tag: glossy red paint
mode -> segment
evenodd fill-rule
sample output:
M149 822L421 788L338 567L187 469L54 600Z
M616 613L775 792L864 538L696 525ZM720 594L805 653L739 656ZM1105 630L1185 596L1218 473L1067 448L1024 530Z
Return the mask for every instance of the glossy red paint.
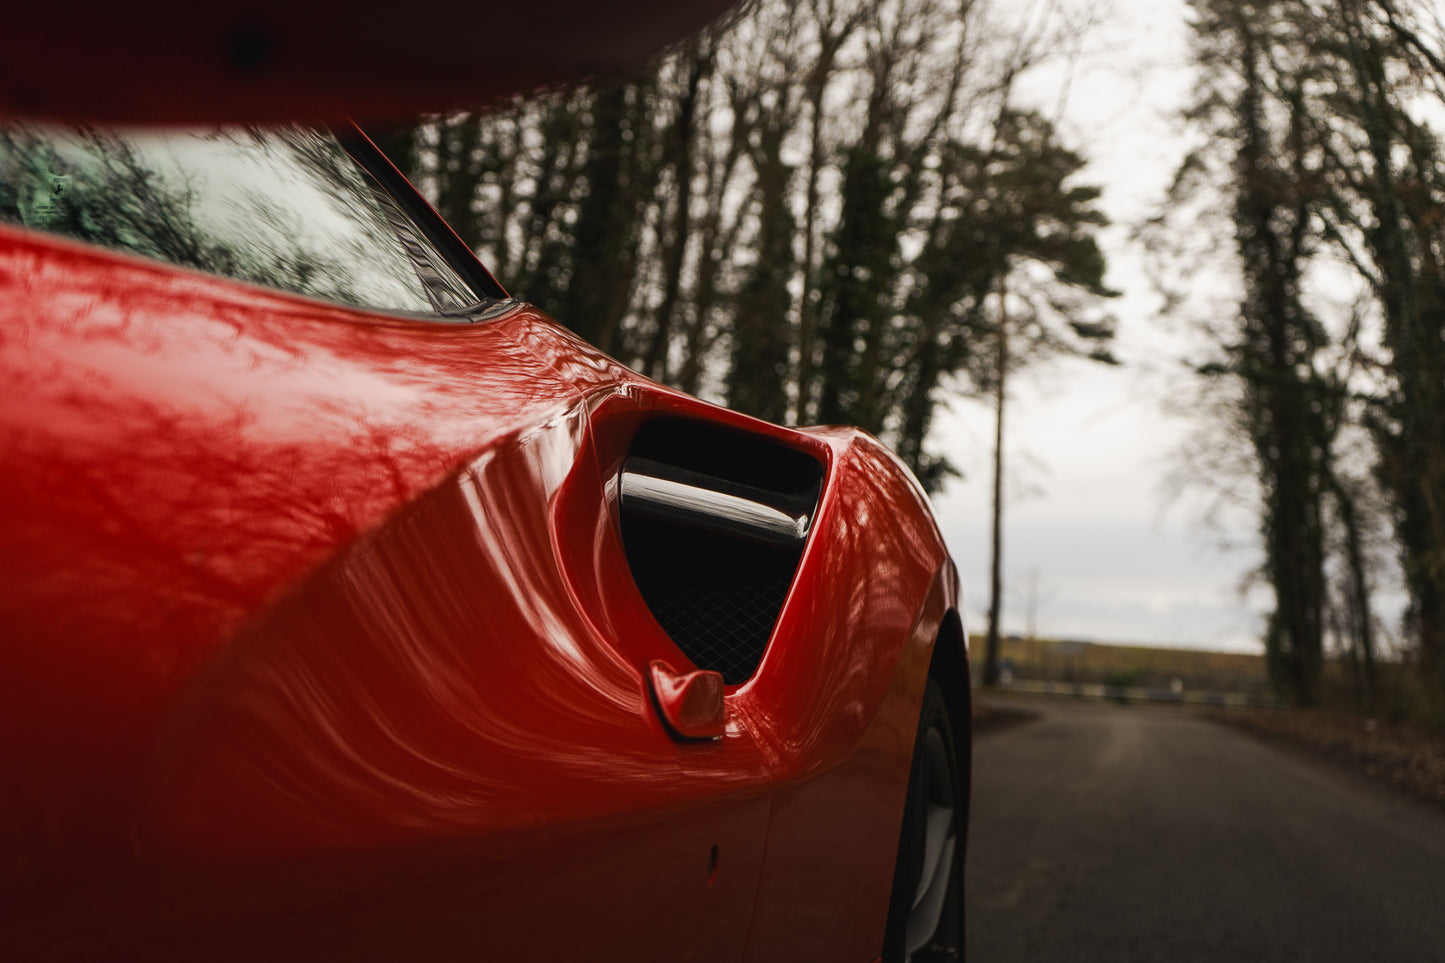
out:
M0 655L8 669L0 677L0 957L251 956L633 958L706 959L872 959L878 954L923 678L945 613L959 604L955 577L920 490L882 446L852 429L786 431L675 393L624 369L526 306L511 303L482 325L448 326L365 314L0 228ZM693 668L649 614L630 578L615 519L617 472L638 426L660 414L688 416L773 437L823 461L828 478L797 578L762 664L749 682L725 690L726 723L718 740L674 740L648 694L651 663Z

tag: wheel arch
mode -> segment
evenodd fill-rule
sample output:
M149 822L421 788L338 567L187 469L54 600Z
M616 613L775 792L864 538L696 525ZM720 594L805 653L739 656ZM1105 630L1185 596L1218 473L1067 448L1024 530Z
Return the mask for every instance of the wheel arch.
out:
M940 626L931 657L928 674L940 687L948 707L949 720L955 736L954 742L960 768L965 780L965 807L971 792L971 756L972 742L971 719L971 680L968 653L967 634L957 609L950 607L945 613Z

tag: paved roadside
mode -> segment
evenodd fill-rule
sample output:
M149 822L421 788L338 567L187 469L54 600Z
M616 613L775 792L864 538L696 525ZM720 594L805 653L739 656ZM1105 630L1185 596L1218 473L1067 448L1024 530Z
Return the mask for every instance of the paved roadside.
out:
M969 959L974 963L1008 960L1445 960L1445 815L1348 774L1172 708L1010 699L1008 704L1040 713L1037 720L986 733L975 744L967 883Z

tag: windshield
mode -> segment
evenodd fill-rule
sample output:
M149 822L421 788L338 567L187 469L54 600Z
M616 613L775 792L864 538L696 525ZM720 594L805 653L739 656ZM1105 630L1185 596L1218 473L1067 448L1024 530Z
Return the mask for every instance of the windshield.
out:
M412 313L448 312L463 309L479 300L392 199L348 155L332 135L300 126L269 130L234 128L190 132L120 132L84 127L64 128L12 123L0 127L0 220L244 281L355 306Z

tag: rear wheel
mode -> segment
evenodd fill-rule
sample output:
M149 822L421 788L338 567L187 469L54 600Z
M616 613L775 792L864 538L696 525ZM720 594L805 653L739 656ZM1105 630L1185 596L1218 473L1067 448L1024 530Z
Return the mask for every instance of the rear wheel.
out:
M962 876L965 797L947 706L939 686L930 678L927 682L916 737L885 938L884 960L890 963L929 963L962 958L963 907Z

